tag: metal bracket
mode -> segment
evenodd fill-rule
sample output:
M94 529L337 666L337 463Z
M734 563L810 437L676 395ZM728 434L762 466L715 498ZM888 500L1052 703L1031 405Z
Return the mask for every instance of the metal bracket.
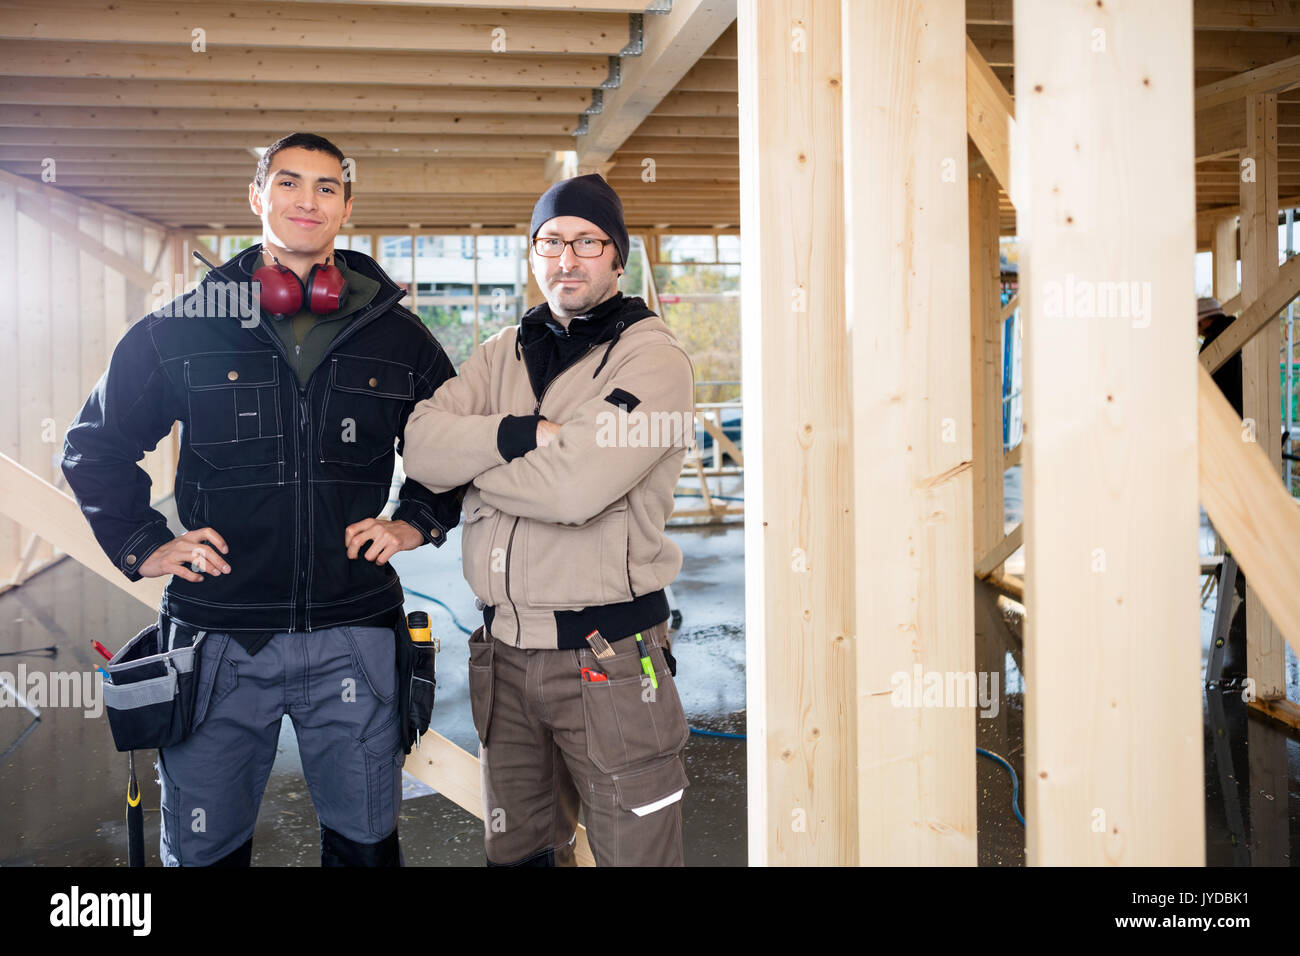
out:
M603 110L603 89L594 89L591 103L585 111L586 114L591 115L600 114Z
M609 56L609 74L606 80L600 84L600 88L609 89L619 88L621 82L621 69L619 56Z
M587 114L579 115L578 125L571 134L576 137L586 135L588 132L588 126L589 122Z
M672 8L672 0L652 0L646 8L645 13L652 14L667 14L671 12Z
M643 14L630 14L630 36L629 43L620 51L619 56L628 56L641 55L644 48L644 29Z

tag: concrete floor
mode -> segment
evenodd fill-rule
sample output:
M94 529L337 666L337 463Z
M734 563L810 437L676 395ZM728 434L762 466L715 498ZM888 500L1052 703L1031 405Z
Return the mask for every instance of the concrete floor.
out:
M0 706L0 865L125 865L124 798L127 759L113 748L105 717L87 718L80 709L47 707L37 724L20 708ZM1238 695L1206 698L1207 860L1214 865L1292 865L1300 839L1300 742L1257 719L1248 719ZM681 529L671 532L687 556L674 590L685 619L674 643L681 696L693 727L743 733L745 726L743 529L736 525L723 529ZM114 649L154 618L148 607L66 560L0 597L0 651L57 646L55 659L0 657L0 670L93 671L99 662L88 642L95 637ZM746 861L745 742L692 735L685 756L691 782L683 806L688 865L743 865ZM254 838L255 865L317 865L319 829L301 773L291 725L286 721ZM411 865L482 865L482 825L475 817L408 777L400 824L404 854ZM1019 621L977 588L977 651L980 660L1005 663L1004 696L996 718L976 719L978 744L1006 757L1023 777L1023 683L1017 670ZM407 609L427 609L443 645L434 728L469 750L476 745L467 698L464 639L444 610L411 594ZM1023 830L1011 812L1011 776L992 760L977 759L980 865L1023 865ZM472 596L461 578L458 531L446 546L399 555L394 563L408 588L439 597L471 628L478 623ZM157 864L158 796L150 754L140 754L149 856ZM1300 700L1300 668L1288 657L1288 685L1291 698ZM1207 642L1213 599L1203 614L1202 643ZM1009 505L1019 507L1009 482Z

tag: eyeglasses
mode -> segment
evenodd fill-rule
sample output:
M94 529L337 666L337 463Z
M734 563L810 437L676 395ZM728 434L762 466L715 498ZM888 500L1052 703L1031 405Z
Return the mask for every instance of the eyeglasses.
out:
M564 240L553 237L539 237L533 240L533 249L540 256L550 258L558 258L562 256L566 246L572 246L575 255L581 258L596 258L602 255L606 246L615 240L609 239L602 239L591 237L583 237L573 240Z

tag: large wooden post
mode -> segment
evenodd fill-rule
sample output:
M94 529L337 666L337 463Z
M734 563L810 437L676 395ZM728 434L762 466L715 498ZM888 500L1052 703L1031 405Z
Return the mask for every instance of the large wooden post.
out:
M1248 305L1278 280L1278 222L1277 95L1251 95L1245 99L1246 135L1241 186L1241 217L1242 303ZM1256 865L1285 865L1284 853L1288 842L1288 815L1278 807L1277 795L1287 791L1286 740L1275 728L1251 721L1248 727L1252 862ZM1276 472L1281 472L1279 355L1280 349L1280 322L1273 318L1242 347L1243 433L1258 442ZM1247 675L1257 700L1285 698L1285 647L1283 637L1247 575L1246 592L1246 631Z
M812 0L740 0L738 22L743 272L742 284L743 374L746 383L744 433L746 465L746 580L749 854L753 864L851 864L857 861L854 697L851 407L844 305L844 228L841 142L840 17L839 5Z
M1197 560L1197 449L1194 280L1195 227L1191 2L1187 0L1151 5L1098 6L1095 0L1016 1L1016 140L1014 155L1025 338L1026 668L1027 853L1030 864L1204 865L1204 815Z
M850 0L843 5L846 133L845 183L848 302L853 362L857 672L859 848L862 864L970 865L976 864L975 700L971 444L971 359L964 5L958 0L889 0L866 5ZM937 678L944 690L936 697L928 692Z
M1215 222L1212 244L1212 282L1213 294L1221 304L1236 295L1239 290L1237 263L1238 226L1236 216L1227 216Z
M998 185L991 173L986 171L969 178L971 359L972 411L973 531L974 559L980 559L1002 540L1005 532L1004 471L1002 416L1002 321L1001 313Z
M1241 215L1242 303L1247 306L1278 280L1278 214L1277 95L1268 94L1246 97L1246 140L1240 189ZM1274 318L1242 347L1243 411L1246 433L1259 443L1277 470L1281 472L1279 355L1280 349L1280 324ZM1247 578L1246 603L1247 637L1247 673L1258 699L1285 698L1283 639Z

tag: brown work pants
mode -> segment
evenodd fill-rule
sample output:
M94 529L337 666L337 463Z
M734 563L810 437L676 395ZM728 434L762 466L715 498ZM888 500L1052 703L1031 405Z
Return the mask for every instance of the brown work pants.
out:
M683 865L681 796L688 783L681 754L690 731L666 661L667 622L641 632L657 678L657 689L643 672L633 637L611 641L615 656L598 661L590 650L519 649L487 636L481 626L470 638L469 684L474 721L481 745L486 855L490 864L553 863L574 866L574 843L580 806L596 865L651 866Z

